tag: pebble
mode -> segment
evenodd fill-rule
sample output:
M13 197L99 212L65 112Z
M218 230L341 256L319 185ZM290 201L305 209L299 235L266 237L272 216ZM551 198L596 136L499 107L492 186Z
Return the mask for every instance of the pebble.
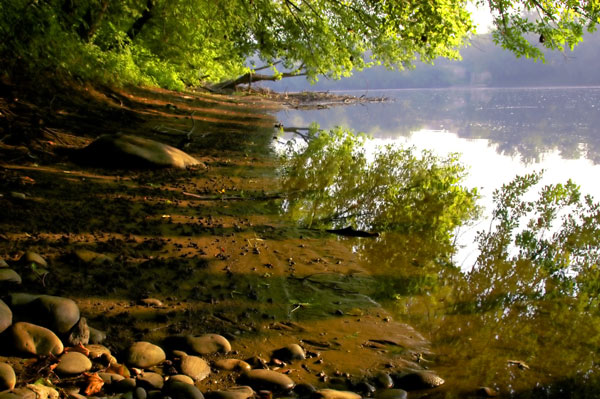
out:
M115 383L124 379L126 378L122 376L123 375L113 373L99 372L98 375L103 381L105 385L111 385Z
M140 300L140 303L149 307L154 307L161 308L165 306L162 301L159 300L155 298L145 298Z
M6 261L4 259L0 258L0 268L8 268L10 267Z
M67 332L80 320L80 313L77 304L71 299L55 296L45 295L41 295L31 304L35 309L37 311L44 312L45 316L40 314L41 318L46 318L48 325L52 330L62 334Z
M254 390L248 386L235 386L237 387L232 387L225 390L220 390L207 392L205 395L207 399L247 399L253 397L255 394Z
M174 381L166 385L164 389L163 388L163 393L173 399L204 399L204 397L200 390L193 385L188 384Z
M180 363L180 367L181 373L186 375L190 377L195 381L200 381L204 379L209 375L211 371L210 367L207 362L203 359L199 357L195 356L190 356L183 352L179 351L175 351L174 353L181 358Z
M294 388L294 392L300 397L309 397L313 396L316 391L316 389L313 385L305 383L299 383L301 384L297 384Z
M146 399L147 397L147 393L145 389L141 387L137 387L134 392L133 394L133 398L136 399Z
M123 379L116 381L115 381L111 384L111 388L112 388L117 392L128 392L133 391L136 387L136 380L132 378L123 378Z
M102 345L96 344L88 344L83 346L89 351L88 357L91 359L95 359L99 358L103 356L110 358L112 357L112 354L110 350L106 347Z
M34 392L36 396L36 399L59 399L59 394L57 390L51 387L43 385L35 384L27 384L26 388Z
M19 351L35 355L50 355L48 354L58 355L62 353L64 349L64 347L60 339L51 330L30 323L22 322L18 322L13 325L11 329L14 347Z
M137 377L137 385L145 388L150 390L157 389L159 390L163 388L164 384L164 379L160 374L152 372L144 372L143 374Z
M288 376L275 371L263 369L256 369L245 372L241 377L241 380L246 382L249 385L256 390L267 389L277 391L288 391L294 388L295 384Z
M140 341L133 344L129 349L127 359L127 363L133 367L144 368L148 368L163 362L166 358L165 352L158 346L144 341Z
M100 266L107 263L111 263L113 261L107 256L90 250L84 249L78 249L74 251L75 257L82 263L95 266Z
M40 267L47 268L48 266L47 262L46 261L42 256L35 252L31 251L28 251L21 257L20 262L24 264L31 265L32 263Z
M87 324L87 320L85 317L81 317L77 323L73 327L70 331L69 335L67 340L70 345L74 346L81 345L85 345L89 343L90 334L90 330Z
M90 359L83 354L79 352L69 352L62 355L59 359L58 364L55 370L58 374L67 375L80 374L90 370L92 366Z
M21 276L15 271L13 269L7 268L0 268L0 283L4 283L21 284L22 282Z
M325 399L362 399L361 395L349 391L345 391L330 389L320 389L315 392L315 397Z
M297 344L292 344L280 349L273 352L273 358L288 362L292 362L298 360L305 360L306 356L304 349Z
M389 373L384 372L380 372L375 375L374 379L374 383L375 383L377 387L384 388L388 389L393 387L394 384L392 379Z
M226 353L231 351L231 345L225 337L217 334L206 334L198 337L190 336L186 336L186 342L190 350L196 354L205 355L216 353Z
M36 399L36 395L35 392L25 388L17 388L12 391L8 391L0 392L0 399Z
M101 344L106 338L106 332L97 329L92 327L89 327L90 334L89 339L89 343L92 344Z
M9 327L12 323L12 313L11 309L7 306L5 302L0 299L0 333L1 333Z
M221 370L230 371L246 371L251 369L251 366L246 362L242 360L236 359L220 359L214 362L214 367Z
M435 373L431 371L424 371L420 370L407 373L399 374L393 376L396 387L408 390L428 389L437 387L445 383L445 381Z
M406 391L402 389L382 389L384 390L380 390L375 393L375 398L378 399L407 399L408 395L407 391Z
M15 387L16 383L16 376L12 366L6 363L0 363L0 391L7 390L11 390Z
M181 374L178 374L170 376L168 381L185 383L189 384L194 385L194 380L190 377L186 375Z

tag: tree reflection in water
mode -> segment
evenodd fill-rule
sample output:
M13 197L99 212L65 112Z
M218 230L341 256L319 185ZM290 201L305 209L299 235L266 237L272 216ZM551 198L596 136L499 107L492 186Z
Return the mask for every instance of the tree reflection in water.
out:
M340 226L352 223L359 227L381 231L377 239L347 239L378 282L376 299L430 337L435 355L422 360L446 377L448 385L430 394L436 397L454 397L473 392L480 386L491 386L507 397L592 398L600 392L599 348L600 344L600 206L589 197L581 197L577 186L570 182L542 187L537 198L531 199L542 175L534 174L518 177L494 193L495 208L489 229L478 233L479 256L471 271L462 271L451 262L453 230L474 217L476 193L460 186L463 171L455 158L442 160L426 155L418 159L411 150L381 149L370 163L360 146L365 138L350 136L338 129L325 135L313 129L310 144L295 157L287 155L283 186L289 194L284 209L307 226Z

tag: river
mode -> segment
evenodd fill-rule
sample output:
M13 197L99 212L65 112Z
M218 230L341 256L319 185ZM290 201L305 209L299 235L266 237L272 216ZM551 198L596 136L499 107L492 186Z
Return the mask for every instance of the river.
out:
M458 250L450 265L439 261L434 247L417 247L410 237L389 237L381 242L349 241L357 255L370 268L373 275L382 277L377 298L401 320L412 324L432 342L433 353L423 358L423 364L453 378L444 388L433 393L434 397L462 397L474 392L478 386L486 386L506 397L596 397L600 392L598 353L600 338L600 319L598 309L598 288L587 289L597 283L594 261L587 265L586 273L565 275L561 283L572 284L571 288L554 290L558 278L535 262L516 261L506 258L477 263L479 251L475 242L478 231L487 226L492 207L492 193L517 175L544 170L544 176L540 184L563 183L570 179L581 187L581 192L600 199L600 187L597 183L600 167L600 87L577 88L539 88L394 90L352 94L356 95L387 96L392 101L306 111L294 110L282 111L276 116L284 126L305 127L315 121L324 129L340 126L367 133L373 137L372 145L392 142L429 150L441 155L457 151L470 170L464 185L478 188L481 195L480 203L486 210L478 223L457 233ZM596 246L589 254L596 256Z

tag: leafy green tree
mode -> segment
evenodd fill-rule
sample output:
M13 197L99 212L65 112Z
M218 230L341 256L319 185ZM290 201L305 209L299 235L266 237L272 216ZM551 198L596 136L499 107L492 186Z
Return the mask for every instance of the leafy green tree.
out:
M465 1L423 0L396 1L352 0L127 0L121 1L95 0L5 0L0 3L0 51L1 69L11 74L24 70L33 73L43 71L74 75L80 78L149 84L178 89L203 82L226 82L221 87L249 82L261 78L277 79L284 75L276 67L283 67L288 75L303 74L313 81L320 75L336 78L349 75L354 70L380 64L401 69L411 65L416 60L430 62L437 57L457 58L459 49L475 31ZM598 21L599 7L596 1L485 1L496 15L497 41L518 54L540 58L540 49L523 37L532 31L544 38L544 46L555 49L574 45L581 37L584 29L593 30ZM526 19L520 11L538 10L537 21ZM274 74L261 76L255 72L271 67Z

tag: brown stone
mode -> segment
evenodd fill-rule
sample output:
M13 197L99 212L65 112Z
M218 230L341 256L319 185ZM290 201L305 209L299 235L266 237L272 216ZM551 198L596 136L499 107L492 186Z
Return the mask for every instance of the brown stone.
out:
M63 352L64 347L60 339L50 330L46 328L29 323L23 322L18 322L13 325L11 329L14 347L18 350L22 352L34 355L50 355L48 354L58 355Z

